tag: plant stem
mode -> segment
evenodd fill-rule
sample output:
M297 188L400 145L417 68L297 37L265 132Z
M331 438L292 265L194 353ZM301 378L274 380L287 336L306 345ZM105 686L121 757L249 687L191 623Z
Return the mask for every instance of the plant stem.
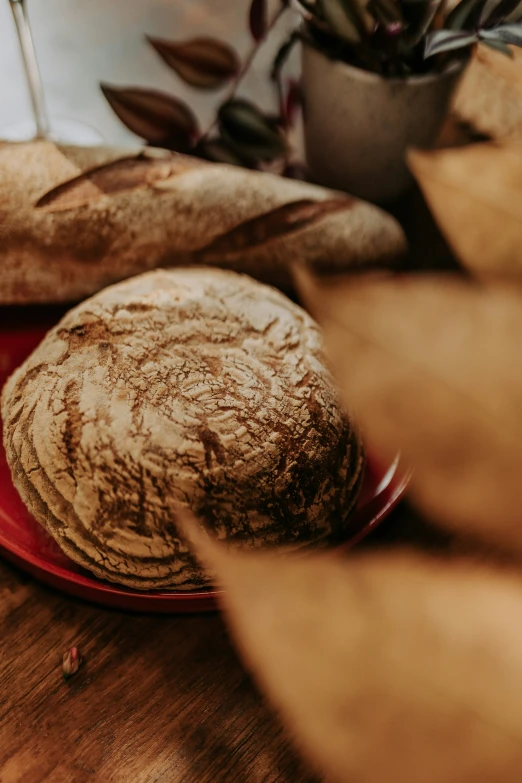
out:
M242 81L248 72L259 49L264 43L271 32L288 9L285 5L281 4L268 23L266 31L263 37L258 41L256 41L247 55L242 65L223 100L221 105L225 104L234 97ZM200 138L200 142L206 140L218 123L217 116Z
M25 0L9 0L19 38L22 55L36 128L36 139L45 139L49 137L50 129L45 103L43 88L27 13Z

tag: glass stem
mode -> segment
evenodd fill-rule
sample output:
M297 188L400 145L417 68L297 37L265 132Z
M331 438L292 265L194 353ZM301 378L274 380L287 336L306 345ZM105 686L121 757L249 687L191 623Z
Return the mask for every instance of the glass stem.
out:
M49 122L45 102L43 88L27 13L25 0L9 0L13 14L20 42L23 59L36 127L36 139L43 139L49 138L50 132Z

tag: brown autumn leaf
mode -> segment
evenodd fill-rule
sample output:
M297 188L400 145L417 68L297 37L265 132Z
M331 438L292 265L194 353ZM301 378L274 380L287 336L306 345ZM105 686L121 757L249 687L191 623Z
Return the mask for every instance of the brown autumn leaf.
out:
M510 551L522 552L522 290L495 285L485 288L457 276L429 275L391 277L387 275L322 282L299 269L295 277L306 304L323 327L326 349L346 403L359 419L370 452L387 459L400 448L405 464L414 469L410 487L413 497L424 512L451 529L467 533Z
M102 83L101 89L111 107L122 122L134 133L153 145L162 146L180 152L190 151L198 135L198 122L191 109L181 100L160 91L141 88L118 88Z
M443 149L429 152L413 151L408 154L408 163L422 190L433 215L450 246L463 265L476 276L506 277L522 280L522 143L496 143L492 142L451 149Z
M517 47L510 47L512 56L507 58L503 53L494 50L483 44L479 44L474 50L469 64L460 82L453 99L453 111L459 119L471 125L477 130L496 139L522 138L522 50Z
M186 82L192 86L202 89L215 89L224 85L238 73L240 64L238 56L234 49L227 44L216 39L205 37L194 38L188 41L176 42L148 36L148 40L165 62Z
M180 527L223 589L220 599L244 660L272 701L304 753L336 783L514 783L522 764L522 705L518 696L522 683L522 630L514 620L522 602L522 583L517 575L491 571L465 560L444 561L408 552L374 553L343 560L332 555L293 556L226 551L184 515Z

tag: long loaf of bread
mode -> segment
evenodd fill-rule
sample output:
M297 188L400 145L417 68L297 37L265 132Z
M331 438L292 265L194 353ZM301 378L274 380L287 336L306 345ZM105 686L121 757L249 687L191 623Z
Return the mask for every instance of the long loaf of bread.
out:
M87 148L58 145L48 142L0 145L0 304L68 302L79 300L112 283L157 267L213 265L242 272L283 289L290 287L290 264L300 262L337 273L354 266L390 263L401 256L406 246L402 230L392 217L372 205L320 187L221 164L214 164L162 150L133 150L104 147Z

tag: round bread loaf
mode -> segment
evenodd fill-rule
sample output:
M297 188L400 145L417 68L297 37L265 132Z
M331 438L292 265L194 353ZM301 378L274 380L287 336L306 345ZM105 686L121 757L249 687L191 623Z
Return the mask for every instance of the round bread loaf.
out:
M219 537L254 546L282 543L296 547L339 538L356 501L363 468L362 446L350 422L340 408L332 379L324 363L319 330L310 317L281 293L246 276L220 270L185 269L151 272L105 289L69 312L8 381L1 396L5 449L16 487L34 517L48 530L68 556L102 578L145 590L169 586L188 591L207 583L208 578L179 538L172 510L178 504L188 507Z

